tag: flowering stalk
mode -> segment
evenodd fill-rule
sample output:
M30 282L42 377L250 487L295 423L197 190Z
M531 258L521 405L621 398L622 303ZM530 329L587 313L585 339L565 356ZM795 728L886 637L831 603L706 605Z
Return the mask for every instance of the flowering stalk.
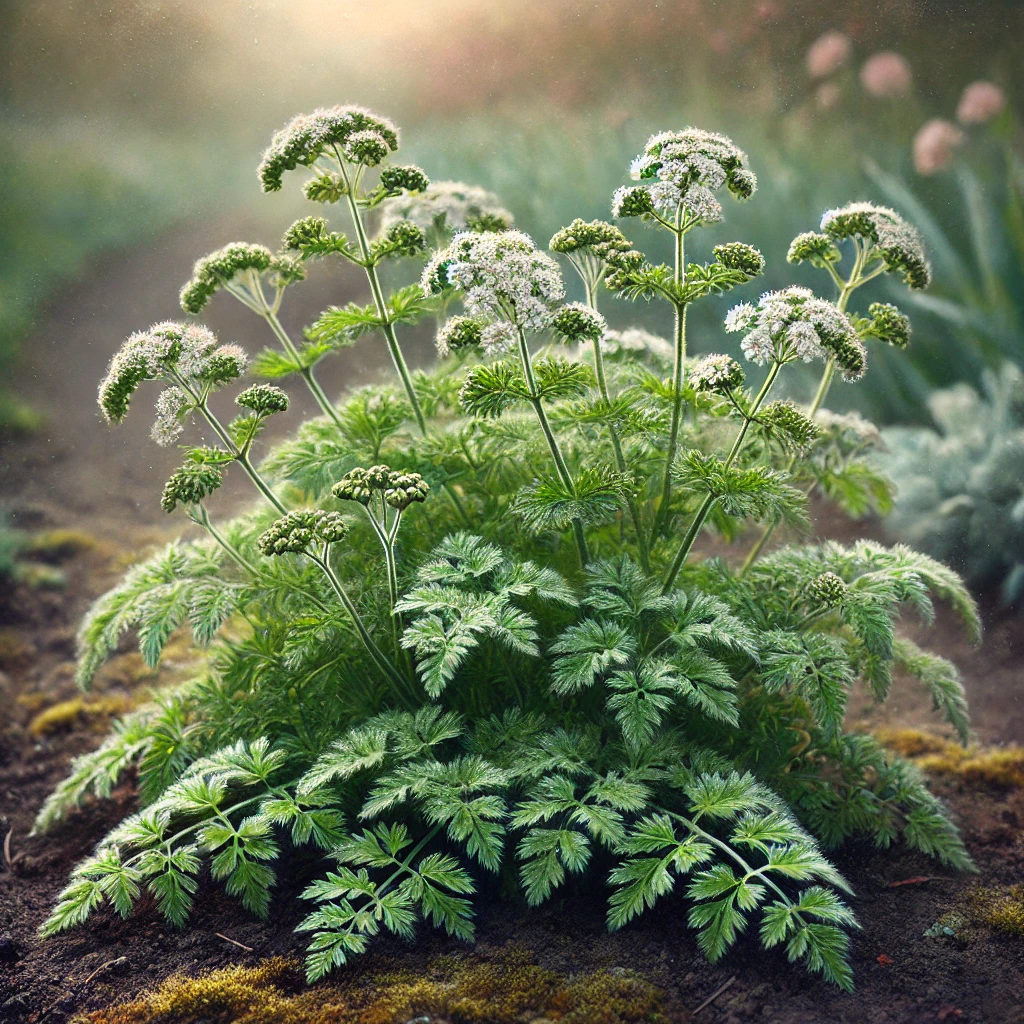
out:
M670 591L680 570L687 558L718 497L709 493L698 509L678 549L662 590L663 595ZM783 364L781 360L775 360L772 364L764 383L751 404L750 409L743 413L743 421L724 464L725 469L730 468L740 453L750 426L756 420L757 414L773 385Z
M516 327L516 333L520 359L530 396L529 401L534 410L547 442L559 479L568 492L572 491L573 481L549 422L540 397L525 333L522 327ZM580 519L574 519L572 528L581 563L585 567L590 561L589 552Z
M227 539L214 525L205 506L202 502L198 503L188 508L186 513L191 521L208 532L212 538L238 566L256 579L259 575L259 571L252 563L248 561L235 545L231 544Z
M333 149L345 189L346 197L357 240L362 263L371 291L373 300L393 363L401 380L421 433L425 436L427 432L426 421L416 393L409 370L398 342L384 297L376 266L370 251L370 246L355 192L365 166L360 164L354 178L349 174L346 162L335 145Z
M286 512L286 508L250 461L248 446L241 448L237 445L221 422L208 406L208 392L196 392L185 378L172 368L169 373L170 379L193 401L195 409L203 416L232 457L240 466L260 493L282 514Z
M822 219L822 233L806 232L796 236L791 245L787 259L794 263L806 261L827 271L839 291L835 306L845 315L852 293L883 273L896 273L911 289L924 289L930 284L931 272L918 231L892 210L867 203L853 203L843 208L826 211ZM873 304L869 309L873 319L862 323L864 337L872 336L900 348L906 347L909 340L909 321L892 306ZM827 398L837 366L837 354L832 354L828 359L807 415L813 420ZM760 556L775 530L775 524L767 524L740 569L740 576L745 575ZM853 247L853 267L845 280L835 267L842 257L836 243L849 239ZM794 453L787 462L786 471L792 473L798 456Z

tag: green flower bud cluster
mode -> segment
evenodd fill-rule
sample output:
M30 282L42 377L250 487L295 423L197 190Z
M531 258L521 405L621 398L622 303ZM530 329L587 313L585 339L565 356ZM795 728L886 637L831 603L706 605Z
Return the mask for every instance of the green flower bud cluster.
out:
M820 575L809 584L808 591L812 600L828 608L836 607L842 604L847 594L848 586L842 578L833 572L827 572Z
M755 277L763 273L765 266L765 260L761 252L752 246L741 242L733 242L719 245L714 247L713 254L718 263L728 269L740 272L750 277Z
M179 503L183 505L196 505L220 487L223 482L223 469L215 463L200 461L189 461L173 473L163 489L161 500L161 508L168 514L173 512Z
M368 506L374 492L380 492L388 505L402 511L414 502L424 502L429 492L429 487L420 474L393 470L386 465L376 465L368 469L354 468L332 487L332 494L340 500L352 500Z
M477 215L469 214L466 219L466 230L477 233L494 233L508 230L513 222L512 215L484 212Z
M394 165L383 168L380 175L380 185L387 193L396 195L401 192L423 192L430 186L430 180L422 169L413 165Z
M382 236L375 241L371 247L372 253L377 259L393 256L415 256L425 252L427 245L426 237L422 228L408 220L401 220L390 224Z
M570 254L583 250L587 250L603 261L608 261L610 255L614 259L617 254L632 252L632 245L619 228L604 221L596 220L589 222L577 217L570 225L559 230L550 240L549 248L553 251L565 254Z
M813 265L822 267L827 263L835 263L841 259L841 253L829 236L825 234L814 232L803 232L795 237L791 243L787 255L788 262L796 264L809 260Z
M909 317L904 314L894 304L874 302L869 306L868 312L871 319L866 335L875 337L899 349L904 349L908 347L911 334L911 325Z
M819 428L790 400L771 402L764 406L758 416L758 420L767 435L777 442L784 450L796 454L806 452L818 438L820 433Z
M300 166L310 166L326 151L339 147L351 159L360 159L384 151L380 158L398 149L398 133L393 123L359 106L337 106L317 109L311 114L299 115L274 134L257 171L264 193L280 190L283 184L283 174Z
M303 184L303 193L308 200L320 203L336 203L347 194L347 189L340 174L328 171L323 171Z
M616 190L612 198L611 212L613 217L618 218L644 217L652 213L654 208L650 193L647 188L640 186L623 186Z
M742 387L745 377L742 367L736 360L724 354L711 354L702 359L691 372L689 380L696 391L703 392L711 392L721 394Z
M191 278L182 288L180 294L180 305L185 312L196 314L202 310L213 295L237 275L249 270L261 273L270 268L274 261L274 256L266 246L235 241L195 261Z
M210 384L222 385L240 377L246 370L248 360L244 351L239 345L226 344L218 347L204 359L201 364L195 366L192 375L198 379Z
M439 356L444 358L456 351L481 345L485 322L480 319L467 316L453 316L442 326L437 335L436 345Z
M273 523L257 540L257 547L266 556L305 552L313 544L330 544L342 540L347 532L347 527L340 513L316 509L304 509L290 512Z
M855 202L841 208L826 211L822 218L821 229L834 241L857 237L872 243L874 252L885 264L888 271L898 274L909 287L920 290L929 286L931 278L931 270L919 232L892 209L865 202Z
M280 388L271 384L260 383L251 386L240 393L235 400L239 406L250 409L260 417L264 417L288 410L289 402L287 394Z
M344 150L347 157L354 162L370 167L376 166L384 160L390 151L386 140L383 135L376 131L367 129L356 132L349 136L344 145Z
M578 302L564 304L553 316L551 325L555 332L570 342L576 342L584 339L600 341L607 329L607 324L603 316L590 307Z

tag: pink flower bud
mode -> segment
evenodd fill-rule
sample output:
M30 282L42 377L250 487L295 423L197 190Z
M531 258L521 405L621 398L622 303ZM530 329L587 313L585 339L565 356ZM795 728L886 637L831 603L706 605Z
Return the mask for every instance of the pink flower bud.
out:
M1006 105L1006 96L1002 89L994 83L982 80L971 83L964 89L959 102L956 115L958 120L965 125L986 123L1002 112Z
M913 143L913 157L915 168L921 175L931 175L949 166L955 154L955 149L963 143L964 135L957 126L948 121L936 118L925 123L916 134Z
M885 51L873 55L864 64L860 73L860 81L865 90L873 97L883 99L900 98L909 92L912 81L912 72L908 61L900 54L890 51Z
M809 75L813 79L824 78L834 73L848 61L851 53L851 43L847 36L837 31L829 31L822 35L807 49L806 61Z

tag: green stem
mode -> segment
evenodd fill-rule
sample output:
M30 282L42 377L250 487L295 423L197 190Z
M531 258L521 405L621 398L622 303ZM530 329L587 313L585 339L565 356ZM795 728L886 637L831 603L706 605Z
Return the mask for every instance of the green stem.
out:
M672 469L677 452L679 431L682 415L682 390L685 368L687 306L674 301L673 406L665 464L662 494L651 538L652 547L658 534L663 531L668 520L672 485ZM683 284L685 251L684 233L677 225L675 229L674 266L674 282L677 290Z
M320 554L309 554L309 556L322 570L339 600L351 618L364 645L378 667L396 688L396 694L404 701L408 700L407 682L397 670L376 644L366 627L354 603L349 596L329 563L329 549L326 545Z
M203 503L197 505L198 513L192 520L204 528L221 548L243 569L257 579L260 574L256 567L245 558L238 549L225 538L213 524L208 512Z
M650 570L648 549L638 506L634 497L631 493L627 498L627 505L637 538L638 552L642 567L646 570ZM592 339L596 372L600 394L606 405L611 409L611 394L608 386L600 338ZM613 420L609 415L607 425L617 468L620 474L627 475L628 469L618 433ZM597 312L596 283L584 276L584 282L587 305Z
M663 595L671 589L680 570L685 561L717 498L709 493L705 498L694 517L674 559L662 591ZM782 363L775 361L772 366L765 380L739 430L724 464L726 470L732 465L741 450L749 428L775 381L781 368Z
M323 413L331 418L339 429L343 426L336 409L327 396L317 379L312 367L303 366L300 370L301 375ZM281 343L288 356L295 361L296 365L301 365L301 356L291 339L281 324L275 312L265 305L262 315Z
M573 481L558 445L537 392L537 387L530 354L523 328L517 328L518 347L531 402L546 439L559 478L566 490L571 493L573 488ZM590 560L586 542L581 523L577 518L573 523L573 531L582 567L586 566Z
M395 333L393 324L389 320L388 310L375 265L371 261L370 247L352 185L343 159L337 154L338 163L346 189L346 196L364 268L370 287L376 309L394 366L401 380L422 435L427 435L426 421L416 394L410 374Z

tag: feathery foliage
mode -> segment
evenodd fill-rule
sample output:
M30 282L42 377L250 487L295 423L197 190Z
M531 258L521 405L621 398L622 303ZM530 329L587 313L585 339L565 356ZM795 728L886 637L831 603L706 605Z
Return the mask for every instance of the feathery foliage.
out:
M631 169L637 184L615 193L612 216L672 236L675 263L653 265L617 225L579 220L555 234L551 248L579 274L587 302L566 304L562 269L489 198L452 182L433 190L422 170L388 163L399 142L393 124L358 107L338 107L297 118L275 136L259 171L265 192L276 192L293 169L310 168L306 198L345 215L344 232L313 216L291 225L281 255L238 243L201 262L187 291L191 307L227 290L266 322L278 342L254 363L258 374L307 386L324 412L257 460L262 420L288 405L281 387L256 383L239 394L242 417L224 426L206 399L240 373L241 355L198 328L162 325L132 339L116 357L102 395L115 421L147 379L166 385L163 419L178 432L197 417L215 433L222 447L191 449L163 498L203 532L144 559L89 611L79 636L82 686L132 632L150 666L185 625L207 653L197 677L122 720L99 750L78 759L36 821L41 832L137 768L140 809L115 828L76 870L42 931L48 935L82 923L102 905L126 916L146 891L173 925L185 924L205 871L256 915L267 915L282 854L289 844L319 850L329 862L307 886L310 980L346 963L382 931L409 938L423 921L469 941L480 879L497 872L533 906L602 873L610 885L608 926L621 928L663 897L683 900L706 956L718 960L745 934L849 989L850 889L822 851L856 835L885 847L899 841L962 870L971 862L954 828L913 767L843 727L851 688L863 684L884 701L895 665L919 679L958 735L968 730L962 685L954 667L898 634L905 610L930 619L935 598L949 602L977 635L977 610L956 575L926 555L867 542L752 549L741 571L695 555L705 527L736 540L749 525L806 524L806 493L815 486L855 515L888 505L891 487L868 460L878 435L865 421L821 409L834 373L862 374L869 341L905 341L908 326L895 306L847 313L854 290L879 273L923 284L928 271L914 231L893 213L858 204L827 214L830 235L798 238L791 257L811 259L836 285L835 301L795 287L734 308L725 327L742 332L751 376L727 357L687 358L686 308L757 277L765 257L745 242L716 246L708 264L684 260L690 234L725 215L717 193L749 199L757 181L731 140L695 129L655 134ZM372 302L328 309L296 344L279 325L278 306L307 259L344 260L364 271ZM317 384L315 365L338 347L384 342L397 380L331 400ZM611 332L596 309L601 292L664 303L673 324L670 342L638 330ZM439 365L413 374L405 364L398 328L462 304L438 335ZM817 401L808 409L766 399L787 364L818 359L825 365ZM227 524L210 513L223 473L247 475L260 504ZM386 290L377 269L383 261L425 261L419 281Z

